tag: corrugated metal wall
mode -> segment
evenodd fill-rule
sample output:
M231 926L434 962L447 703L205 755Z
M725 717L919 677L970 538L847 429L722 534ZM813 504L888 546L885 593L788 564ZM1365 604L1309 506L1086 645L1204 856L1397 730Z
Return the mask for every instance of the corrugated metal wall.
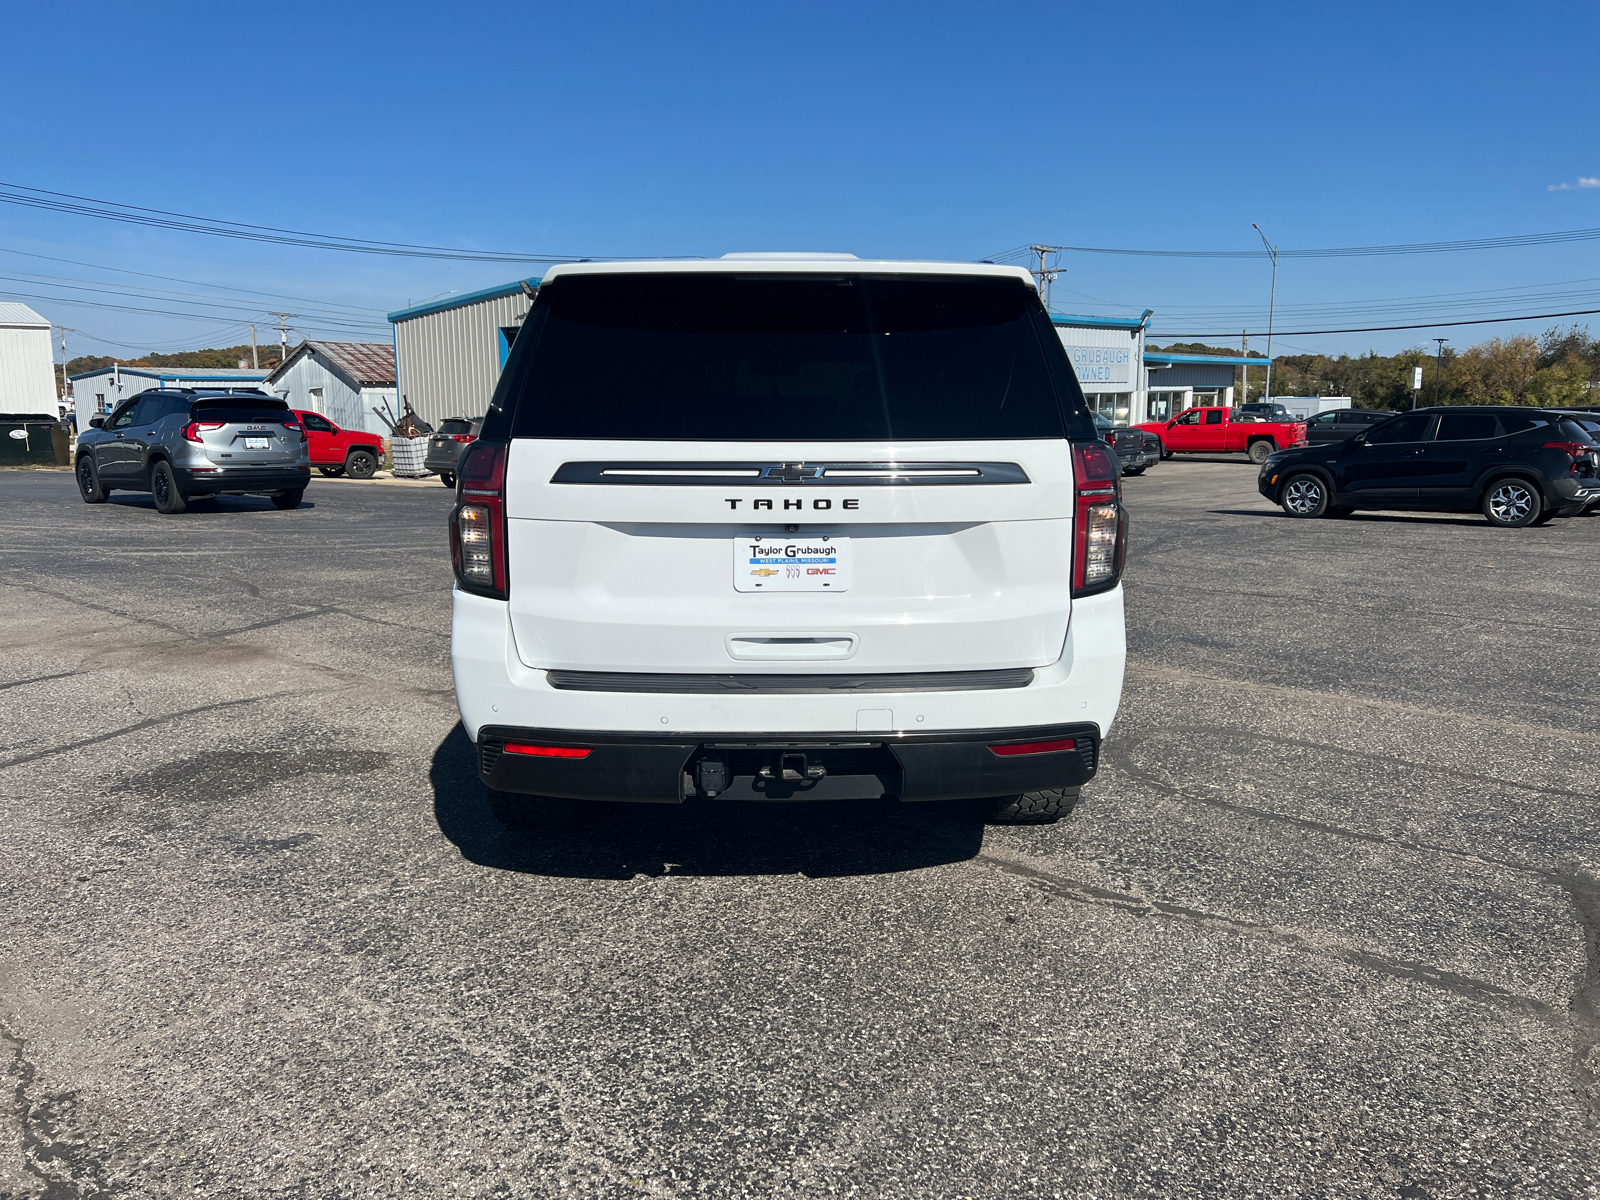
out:
M1202 364L1180 364L1150 372L1149 386L1153 389L1199 388L1204 389L1232 387L1235 383L1235 368L1231 366L1217 366Z
M530 299L521 292L400 321L395 326L400 393L423 419L436 426L442 418L454 416L480 416L485 413L501 372L499 328L519 325L529 309Z
M325 357L314 350L291 364L287 371L268 385L273 394L281 396L291 407L319 411L342 428L387 436L387 427L369 410L379 402L376 396L393 394L392 389L353 389L342 375L333 370ZM323 388L321 403L313 403L311 388ZM373 393L373 398L366 398L369 391Z
M58 412L50 329L0 325L0 412L53 415Z

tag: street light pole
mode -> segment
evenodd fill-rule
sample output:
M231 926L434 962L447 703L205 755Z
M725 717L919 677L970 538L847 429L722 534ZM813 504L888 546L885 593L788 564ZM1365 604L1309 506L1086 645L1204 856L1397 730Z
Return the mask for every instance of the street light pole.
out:
M1269 320L1266 373L1266 389L1263 399L1270 404L1272 400L1271 378L1273 355L1272 345L1275 310L1275 292L1278 249L1270 244L1257 224L1252 223L1252 227L1256 230L1268 252L1272 262L1272 279L1269 303Z
M1440 392L1442 376L1442 349L1444 344L1451 339L1440 337L1434 337L1437 344L1436 360L1435 393L1435 405L1440 404Z

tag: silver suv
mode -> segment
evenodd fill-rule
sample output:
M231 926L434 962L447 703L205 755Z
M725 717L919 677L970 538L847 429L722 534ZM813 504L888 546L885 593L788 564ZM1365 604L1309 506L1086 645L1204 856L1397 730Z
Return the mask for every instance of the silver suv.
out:
M226 494L268 495L277 509L297 508L310 478L309 449L301 422L283 401L258 392L220 392L156 389L134 395L107 416L91 419L92 428L78 438L75 462L76 477L85 503L104 503L112 490L150 491L160 513L182 513L190 501Z

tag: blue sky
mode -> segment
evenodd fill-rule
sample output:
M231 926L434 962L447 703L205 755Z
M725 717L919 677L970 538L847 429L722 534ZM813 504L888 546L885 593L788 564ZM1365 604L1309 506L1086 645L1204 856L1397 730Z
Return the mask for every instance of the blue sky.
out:
M1600 227L1600 165L1592 59L1600 12L1593 3L1519 5L624 5L27 5L9 13L10 68L0 115L0 178L11 183L238 221L388 240L574 255L715 255L732 249L826 249L889 257L975 259L1030 242L1186 249L1253 249L1255 220L1283 247L1328 247L1466 238ZM74 328L73 355L237 342L250 309L318 309L295 327L315 336L383 336L382 311L518 277L518 266L373 258L156 231L0 204L0 291L177 309L179 300L108 296L100 282L222 295L222 287L301 298L290 302L247 293L195 320L29 299L46 317ZM1279 326L1290 330L1600 306L1600 242L1445 255L1289 261L1279 266ZM1123 314L1153 307L1157 332L1266 331L1266 263L1067 255L1053 297L1058 310ZM1277 352L1393 350L1423 341L1433 330L1281 339ZM363 335L325 314L346 305L377 326ZM1441 330L1461 345L1521 326ZM173 276L201 287L115 273L110 268Z

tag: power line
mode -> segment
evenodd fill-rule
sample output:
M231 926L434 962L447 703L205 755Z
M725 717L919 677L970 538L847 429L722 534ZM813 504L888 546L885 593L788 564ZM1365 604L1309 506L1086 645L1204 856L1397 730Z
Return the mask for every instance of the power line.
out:
M1281 336L1303 336L1390 331L1541 320L1600 314L1600 308L1562 312L1433 322L1360 328L1285 331ZM1153 339L1199 340L1231 338L1236 335L1229 333L1172 333L1151 331L1148 336Z
M1279 258L1328 258L1443 253L1570 243L1600 240L1600 227L1574 230L1446 241L1322 248L1280 249ZM1265 250L1171 250L1060 245L1049 245L1047 249L1058 252L1176 258L1231 259L1260 259L1270 257ZM997 261L1004 257L1014 256L1019 252L1014 249L992 257Z
M182 232L315 249L405 257L494 262L545 263L585 261L619 256L586 256L467 250L458 248L384 241L258 225L129 205L0 181L0 203Z

